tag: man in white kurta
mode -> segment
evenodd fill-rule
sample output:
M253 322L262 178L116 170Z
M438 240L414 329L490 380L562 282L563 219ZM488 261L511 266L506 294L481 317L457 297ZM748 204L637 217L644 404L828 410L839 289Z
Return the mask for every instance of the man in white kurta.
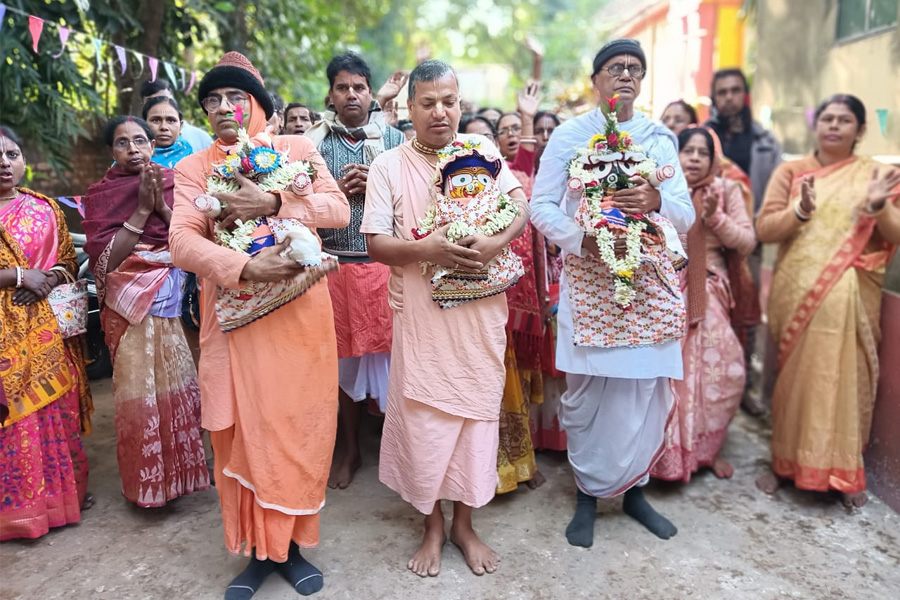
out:
M649 480L649 471L663 450L666 423L675 406L668 379L682 377L682 359L679 339L643 346L598 347L574 345L575 326L565 269L561 278L558 318L557 367L567 373L567 391L561 398L560 423L567 433L569 457L578 487L578 502L576 514L566 531L570 544L587 547L592 546L596 499L625 494L624 510L661 538L666 539L677 533L674 526L650 507L639 488ZM632 110L646 67L643 51L634 40L616 40L603 47L595 59L592 80L601 101L619 93L619 130L628 132L658 166L673 165L677 173L656 189L642 179L635 188L615 192L614 203L623 213L648 213L655 211L668 219L679 233L687 233L695 216L687 185L679 165L676 139L665 127ZM567 166L578 147L586 147L592 136L604 131L605 117L599 108L558 126L544 151L532 199L532 222L539 231L562 249L564 255L597 255L596 238L587 237L573 218L579 202L566 200Z

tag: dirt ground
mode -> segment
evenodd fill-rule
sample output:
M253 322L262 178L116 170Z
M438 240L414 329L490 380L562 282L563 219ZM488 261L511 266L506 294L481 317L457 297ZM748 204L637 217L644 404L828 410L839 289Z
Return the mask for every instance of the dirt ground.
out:
M569 547L563 533L574 506L575 487L564 453L539 453L538 461L549 482L537 491L521 489L498 498L476 513L476 528L504 559L496 574L476 577L468 570L458 549L447 544L441 575L422 580L404 568L420 537L421 516L377 480L378 418L365 419L364 465L349 490L329 491L321 525L321 546L304 554L325 573L325 588L314 598L357 599L539 599L604 598L655 599L900 598L900 516L874 497L865 508L848 511L832 496L783 489L771 499L756 491L753 482L768 456L766 427L759 422L740 415L732 425L724 455L735 463L735 478L725 482L704 471L688 485L651 483L645 490L650 501L680 528L673 540L660 541L622 513L620 499L599 502L595 544L590 550ZM37 600L68 599L218 599L246 561L225 552L217 498L214 490L179 499L162 509L138 509L121 498L117 470L111 386L107 380L95 383L95 433L85 441L90 462L90 490L97 500L80 524L59 529L38 540L6 542L0 545L0 598ZM275 574L254 598L269 600L298 598L290 586Z

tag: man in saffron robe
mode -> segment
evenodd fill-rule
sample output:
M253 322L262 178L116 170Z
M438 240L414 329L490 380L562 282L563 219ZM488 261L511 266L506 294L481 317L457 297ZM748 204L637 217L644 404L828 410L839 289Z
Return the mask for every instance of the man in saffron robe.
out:
M174 263L198 275L201 291L201 355L199 369L203 427L209 430L215 461L216 487L220 497L227 550L252 556L250 564L227 588L225 600L246 600L258 590L266 577L276 569L300 594L307 595L322 589L324 575L301 556L299 547L315 547L319 539L319 512L323 506L336 428L337 406L337 358L331 303L325 281L318 282L292 301L250 323L223 334L216 317L217 288L239 288L247 281L276 282L295 277L304 267L279 255L287 244L266 248L253 257L216 244L213 221L192 206L195 198L205 193L213 163L221 163L237 143L240 115L250 139L262 134L275 108L259 74L246 57L231 51L200 81L199 98L218 137L214 145L181 161L175 170L176 201L169 235ZM246 178L237 193L216 195L227 205L220 217L220 226L270 215L298 219L309 228L347 226L350 206L310 141L297 135L272 137L273 148L295 160L309 161L317 170L312 186L291 186L277 194L267 193Z

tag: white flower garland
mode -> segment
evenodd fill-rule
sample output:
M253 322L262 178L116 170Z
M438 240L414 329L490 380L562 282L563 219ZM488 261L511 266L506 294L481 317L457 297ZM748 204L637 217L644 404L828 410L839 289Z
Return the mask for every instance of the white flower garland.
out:
M646 227L646 223L641 221L631 221L628 225L626 237L626 252L624 258L617 258L615 251L615 237L610 229L604 228L598 230L596 236L601 260L610 270L615 278L614 299L621 307L626 308L630 306L636 294L633 283L633 276L641 261L641 235Z
M289 162L288 152L280 153L281 165L270 173L261 175L257 184L263 192L281 191L286 190L293 182L295 177L301 173L305 173L311 176L315 174L315 170L309 161L297 161ZM217 243L222 246L227 247L239 252L245 253L252 243L252 233L260 223L262 219L255 219L244 222L237 219L232 230L222 229L217 221L214 228ZM207 178L207 194L212 195L227 193L236 193L241 188L234 179L223 179L215 174ZM242 128L238 133L241 149L253 148L246 131ZM239 166L239 159L236 166L225 162L237 170Z

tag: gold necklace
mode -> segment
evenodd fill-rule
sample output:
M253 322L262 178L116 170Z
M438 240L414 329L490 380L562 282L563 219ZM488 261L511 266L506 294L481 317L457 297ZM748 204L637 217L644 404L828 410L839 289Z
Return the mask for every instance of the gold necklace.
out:
M412 138L412 144L415 149L419 152L426 155L432 155L436 156L442 148L434 148L424 145L418 141L417 137Z

